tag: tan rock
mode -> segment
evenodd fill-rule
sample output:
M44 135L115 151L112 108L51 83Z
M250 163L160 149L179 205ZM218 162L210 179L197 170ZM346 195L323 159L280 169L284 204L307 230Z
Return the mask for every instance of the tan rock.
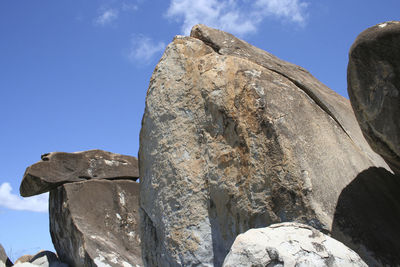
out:
M237 235L249 229L286 221L295 221L304 223L326 232L331 231L338 199L343 189L363 171L375 166L382 167L378 172L387 172L387 166L380 156L373 152L363 137L352 111L349 101L333 92L300 67L283 61L228 34L199 24L192 31L192 37L177 36L167 48L152 76L146 99L146 106L140 137L141 217L143 258L148 266L193 266L197 264L204 266L220 266ZM363 245L348 241L356 250ZM367 247L362 256L370 253Z

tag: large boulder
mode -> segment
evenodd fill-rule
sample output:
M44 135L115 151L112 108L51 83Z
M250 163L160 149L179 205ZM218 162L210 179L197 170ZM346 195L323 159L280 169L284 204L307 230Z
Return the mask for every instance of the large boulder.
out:
M71 266L142 266L139 232L139 185L136 181L124 180L98 180L92 180L65 184L50 191L49 207L50 217L50 230L53 243L61 261L67 263Z
M94 179L131 179L136 180L138 177L138 163L135 157L113 153L101 150L91 150L87 151L71 153L59 152L55 152L42 155L41 160L27 168L20 186L20 192L21 196L27 197L47 192L65 183L76 182Z
M9 267L13 265L13 264L9 258L8 257L2 245L0 243L0 267Z
M295 221L311 225L324 232L331 232L338 199L343 189L365 170L377 166L378 172L387 172L388 167L382 158L373 151L363 137L348 100L336 94L302 68L279 59L227 33L200 25L193 27L191 37L177 36L167 48L152 76L146 99L146 107L141 129L139 158L141 183L141 234L143 259L148 266L194 266L198 264L205 266L221 266L224 259L237 235L250 229L287 221ZM372 254L370 248L363 245L362 239L352 239L350 231L344 233L339 226L334 233L340 235L362 256ZM394 195L391 200L396 201L400 196Z
M395 173L400 174L400 21L391 21L376 25L362 32L357 38L352 46L349 54L348 73L348 93L355 113L364 135L366 139L373 149L383 157Z
M300 267L314 267L327 266L331 267L350 266L354 267L359 266L367 267L360 257L353 251L338 241L324 234L309 226L297 223L283 223L272 225L266 228L251 229L236 238L227 256L224 261L223 267L271 266Z

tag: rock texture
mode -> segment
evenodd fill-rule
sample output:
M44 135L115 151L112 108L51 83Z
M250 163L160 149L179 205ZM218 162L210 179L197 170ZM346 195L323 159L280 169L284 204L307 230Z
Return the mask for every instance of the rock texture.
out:
M59 152L55 152L42 155L41 160L37 163L32 165L26 169L20 188L20 195L26 197L31 196L47 192L65 183L76 182L94 179L131 179L136 180L138 177L138 165L136 157L122 155L100 150L90 150L88 151L71 153Z
M395 173L400 174L400 60L400 21L392 21L379 24L366 30L359 35L352 46L349 54L348 75L348 93L355 113L364 135L366 139L373 149L383 157Z
M13 264L8 257L2 245L0 243L0 267L8 267L13 265Z
M367 266L356 253L341 243L309 226L297 223L282 223L272 225L266 228L251 229L236 238L223 264L224 267L270 266L301 267L313 267L328 266L332 267L349 266Z
M96 180L85 181L65 184L50 191L49 207L50 217L50 230L53 243L62 262L66 262L71 266L115 266L134 267L142 265L140 248L138 207L139 203L139 184L129 180Z
M142 123L139 154L141 185L141 231L143 259L148 266L221 266L236 236L252 228L263 227L279 222L294 221L305 223L325 232L331 232L337 202L343 190L361 173L371 167L380 167L377 172L387 172L388 166L370 147L363 136L352 111L349 101L333 92L302 68L279 59L227 33L198 24L192 30L191 37L177 36L167 48L152 76L146 99L146 108ZM345 229L336 227L334 232L363 257L373 257L373 248L364 246L363 239L352 239L352 224ZM400 198L394 195L390 206ZM339 214L338 221L348 214Z

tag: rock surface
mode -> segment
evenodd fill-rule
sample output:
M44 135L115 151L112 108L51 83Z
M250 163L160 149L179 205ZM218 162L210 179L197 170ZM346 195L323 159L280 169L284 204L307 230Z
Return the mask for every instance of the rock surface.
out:
M223 264L224 267L270 266L301 267L314 267L327 266L331 267L350 266L367 266L356 253L338 241L324 234L309 226L297 223L283 223L272 225L266 228L251 229L236 238Z
M98 180L92 180L65 184L50 191L49 207L50 217L50 231L54 245L61 261L67 263L71 266L122 266L126 267L133 266L142 266L139 232L139 216L138 212L139 204L139 184L129 180Z
M348 75L348 91L352 106L365 137L373 149L383 157L395 173L400 174L400 60L400 21L392 21L379 24L364 31L359 35L352 46L349 54Z
M214 266L221 266L236 236L250 229L287 221L296 221L311 225L322 231L331 232L337 202L342 190L363 171L375 166L380 167L378 173L388 167L381 157L372 151L362 134L351 108L349 101L333 92L302 68L279 59L229 34L201 25L193 27L191 37L178 36L167 48L152 76L146 99L146 108L142 123L139 154L141 185L141 231L143 259L148 266ZM363 246L363 240L352 240L351 231L345 233L339 226L334 232L343 237L363 257L371 254L371 248Z
M8 257L2 245L0 243L0 267L8 267L13 265L13 264L9 258Z
M42 155L41 161L28 167L25 172L20 188L20 195L26 197L31 196L47 192L65 183L76 182L94 179L131 179L136 180L138 177L138 163L136 158L130 156L117 154L100 150L91 150L87 151L71 153L59 152L55 152Z

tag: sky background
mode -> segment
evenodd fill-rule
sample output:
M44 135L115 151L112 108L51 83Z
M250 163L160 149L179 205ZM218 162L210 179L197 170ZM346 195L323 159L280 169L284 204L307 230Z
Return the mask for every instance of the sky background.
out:
M283 59L304 67L334 91L347 97L346 72L349 48L359 33L370 26L389 20L399 20L400 0L200 0L114 0L0 0L0 242L13 261L23 254L34 254L41 249L54 250L50 237L47 207L47 194L24 199L19 196L19 186L26 167L40 160L40 154L56 151L74 152L98 148L117 153L137 156L139 145L139 134L148 84L153 70L168 43L177 35L187 35L194 24L201 23L227 31Z

